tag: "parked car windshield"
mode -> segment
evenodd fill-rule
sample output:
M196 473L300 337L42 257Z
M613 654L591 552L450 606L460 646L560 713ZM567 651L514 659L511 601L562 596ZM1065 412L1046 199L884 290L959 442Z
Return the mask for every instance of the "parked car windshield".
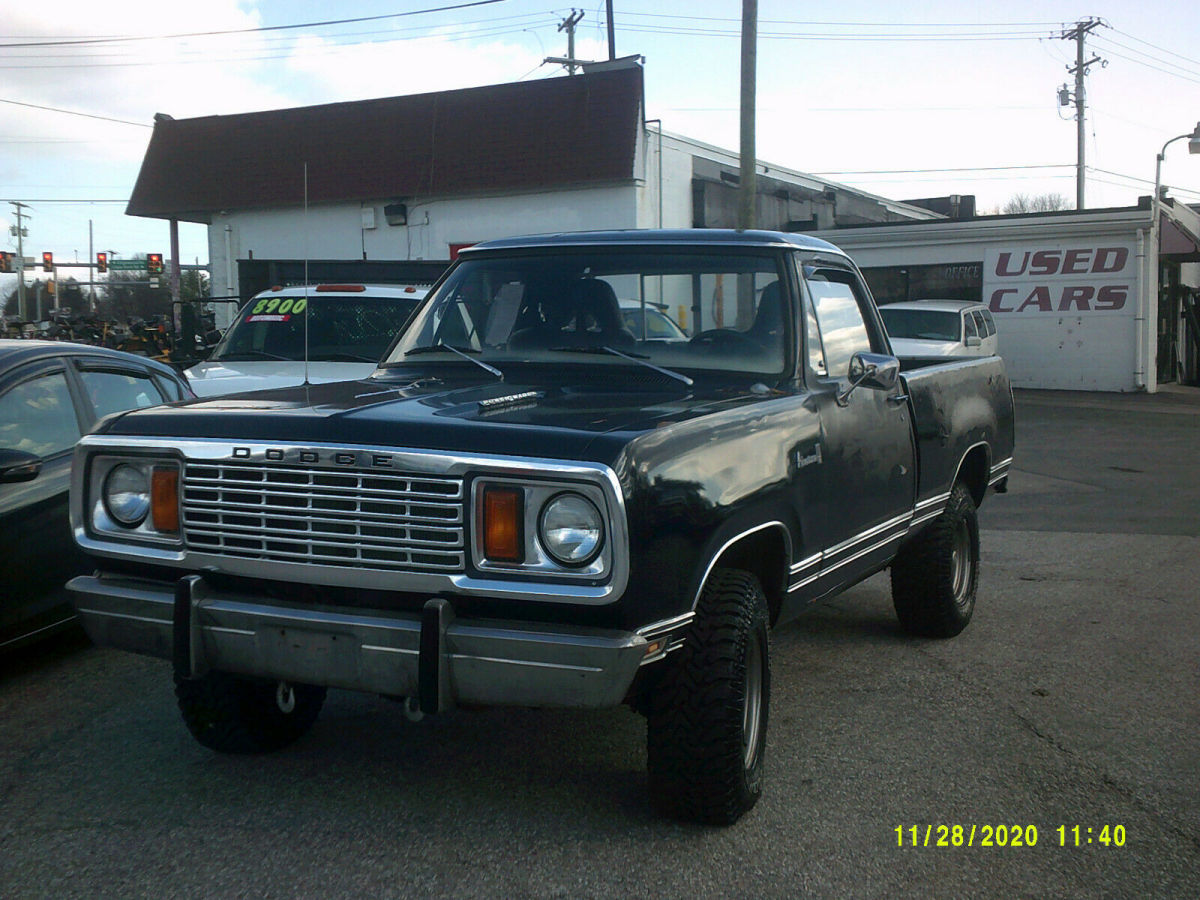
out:
M960 314L955 311L900 309L884 306L879 309L890 338L932 340L958 342L962 339Z
M331 296L312 293L308 297L280 296L253 298L242 310L210 357L213 361L303 360L307 320L309 361L377 362L412 313L418 301L416 297Z
M637 337L675 341L687 341L688 336L670 316L654 307L637 305L627 306L624 302L620 308L624 327Z
M501 368L510 362L583 362L600 365L624 365L621 354L668 369L721 370L779 374L785 366L785 309L777 255L716 247L697 252L668 249L633 251L619 247L464 258L420 312L383 364L398 365L417 352L459 363L462 352Z

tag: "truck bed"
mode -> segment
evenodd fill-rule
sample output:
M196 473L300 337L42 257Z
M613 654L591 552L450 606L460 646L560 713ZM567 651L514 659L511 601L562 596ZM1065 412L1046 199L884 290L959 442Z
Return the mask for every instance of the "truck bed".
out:
M1001 358L993 356L950 361L902 360L902 376L913 417L919 464L917 491L918 503L948 493L959 474L958 466L974 446L982 445L988 451L986 485L999 485L1006 476L1014 445L1014 411L1011 387Z

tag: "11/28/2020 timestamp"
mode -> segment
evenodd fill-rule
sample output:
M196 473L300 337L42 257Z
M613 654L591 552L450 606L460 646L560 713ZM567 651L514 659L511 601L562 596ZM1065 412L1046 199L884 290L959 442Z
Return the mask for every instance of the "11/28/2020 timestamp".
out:
M1039 839L1039 831L1036 825L969 824L929 824L923 825L896 825L895 830L898 847L993 847L1016 848L1037 846ZM1106 825L1095 826L1075 825L1059 825L1048 830L1057 839L1049 842L1060 847L1083 847L1090 846L1121 847L1126 845L1127 834L1124 825Z

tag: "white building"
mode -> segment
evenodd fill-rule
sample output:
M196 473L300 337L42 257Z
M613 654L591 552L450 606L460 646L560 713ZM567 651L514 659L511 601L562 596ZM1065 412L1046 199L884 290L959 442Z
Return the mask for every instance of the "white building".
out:
M428 94L237 115L178 120L159 115L127 213L208 224L212 295L249 295L273 284L328 280L431 281L465 244L517 234L602 229L734 226L739 168L738 154L660 131L661 123L644 121L643 70L633 59L586 66L583 75ZM756 173L759 227L793 230L839 225L943 218L921 207L896 202L761 162Z
M861 265L878 302L949 297L986 301L996 318L1002 354L1015 387L1102 391L1156 391L1163 382L1197 383L1200 330L1194 318L1200 275L1200 215L1182 204L1164 203L1159 249L1156 243L1148 197L1141 207L1076 211L819 231L815 233L845 249Z

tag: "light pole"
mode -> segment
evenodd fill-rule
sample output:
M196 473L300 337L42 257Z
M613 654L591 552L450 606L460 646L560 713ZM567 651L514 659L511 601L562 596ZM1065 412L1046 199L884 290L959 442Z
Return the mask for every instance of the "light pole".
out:
M1160 236L1160 221L1162 209L1161 198L1161 169L1167 147L1171 144L1185 138L1189 140L1189 153L1200 154L1200 121L1192 133L1179 135L1165 142L1156 159L1156 173L1152 203L1153 220L1152 224L1153 244L1157 256L1158 244Z
M1200 122L1198 122L1192 133L1179 135L1166 141L1156 157L1156 173L1151 206L1152 215L1151 232L1151 245L1154 255L1154 263L1151 273L1153 280L1153 291L1148 300L1152 301L1151 313L1157 316L1158 294L1161 283L1161 268L1160 255L1162 206L1161 193L1161 169L1167 147L1174 142L1188 138L1189 153L1200 154ZM1139 334L1139 357L1142 352L1140 344L1142 338Z

